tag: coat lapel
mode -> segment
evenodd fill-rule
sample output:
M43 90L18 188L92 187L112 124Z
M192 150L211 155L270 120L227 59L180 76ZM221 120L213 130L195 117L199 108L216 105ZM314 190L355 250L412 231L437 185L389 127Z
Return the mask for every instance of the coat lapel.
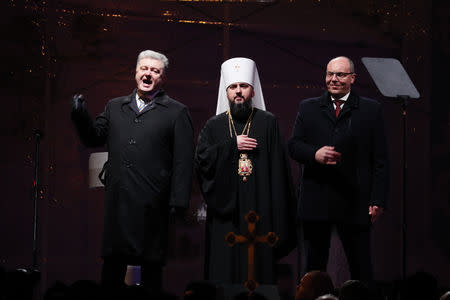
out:
M124 111L128 109L130 109L138 116L143 114L158 107L160 105L167 107L167 97L164 91L160 90L150 104L145 107L142 111L139 111L136 101L136 94L137 90L135 89L132 94L127 97L123 102L122 106ZM126 107L127 109L124 108Z
M129 107L137 114L139 114L139 111L136 100L136 95L137 94L133 93L130 98Z
M141 115L147 112L162 106L167 107L167 96L163 90L161 89L155 96L149 105L146 106L142 111L137 114L140 115Z
M319 100L322 113L323 114L327 117L333 122L336 122L335 111L331 102L331 97L327 91L326 93L321 96Z
M127 114L129 114L135 112L136 112L137 108L136 101L135 102L136 92L136 88L128 97L124 98L122 105L122 111L123 111ZM135 109L133 106L133 105L136 107Z
M344 118L347 114L351 113L351 111L357 108L359 104L359 99L357 95L355 93L351 92L343 108L338 117L338 119Z

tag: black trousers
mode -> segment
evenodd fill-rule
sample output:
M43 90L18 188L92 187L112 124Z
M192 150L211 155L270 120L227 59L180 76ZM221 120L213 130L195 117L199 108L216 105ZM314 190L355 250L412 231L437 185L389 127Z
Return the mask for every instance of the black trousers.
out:
M304 253L306 257L306 272L314 270L326 271L328 261L331 237L333 226L335 226L344 249L350 271L351 279L360 280L368 283L372 281L373 277L371 258L371 234L370 236L371 229L370 225L364 225L346 224L326 222L304 221L301 225L299 237L302 236ZM302 268L299 264L299 270Z
M126 284L124 282L128 264L126 260L119 257L105 257L102 268L101 277L101 283L104 287L112 289L120 288ZM159 263L141 263L141 285L150 293L157 293L161 292L162 288L162 265Z

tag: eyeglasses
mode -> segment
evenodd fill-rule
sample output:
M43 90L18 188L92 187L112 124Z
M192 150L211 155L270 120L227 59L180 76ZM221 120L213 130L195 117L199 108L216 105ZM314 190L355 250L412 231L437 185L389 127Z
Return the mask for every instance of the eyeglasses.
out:
M349 75L352 74L354 74L354 72L347 72L349 73L343 72L331 72L327 71L326 74L327 77L334 77L332 76L336 75L338 79L343 79Z

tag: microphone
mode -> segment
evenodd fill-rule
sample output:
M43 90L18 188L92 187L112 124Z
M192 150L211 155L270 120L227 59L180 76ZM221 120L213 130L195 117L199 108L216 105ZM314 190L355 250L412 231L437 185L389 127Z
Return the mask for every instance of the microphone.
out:
M33 130L34 136L38 139L40 139L44 137L44 133L43 132L41 129L35 129Z

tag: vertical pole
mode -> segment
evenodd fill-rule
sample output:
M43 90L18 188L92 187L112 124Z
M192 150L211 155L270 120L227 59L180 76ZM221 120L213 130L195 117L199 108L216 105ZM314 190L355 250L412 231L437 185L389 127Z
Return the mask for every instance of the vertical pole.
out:
M401 276L402 280L406 280L406 231L407 233L406 224L406 185L407 163L406 156L407 128L407 108L408 100L407 96L398 96L401 102L402 108L402 121L403 125L402 140L402 184L401 215L401 223L402 229L401 240L402 238L401 247ZM407 48L407 41L404 35L401 44L401 50L402 62L405 66L407 63L406 59L408 55ZM402 0L402 6L403 12L402 12L404 31L405 33L407 30L407 14L408 16L407 2L406 0Z
M39 147L42 133L38 129L34 131L35 139L35 145L34 166L34 170L33 193L33 234L32 257L32 270L37 270L38 258L37 236L38 234L37 230L38 228L38 202L39 184L40 186L39 179Z
M402 215L401 219L402 233L402 245L401 250L402 262L401 272L402 280L405 280L406 276L406 236L407 230L406 226L407 213L406 204L407 182L406 178L407 174L407 112L408 96L400 96L402 103L402 117L403 125L402 142L403 146L402 151L402 196L401 203Z

